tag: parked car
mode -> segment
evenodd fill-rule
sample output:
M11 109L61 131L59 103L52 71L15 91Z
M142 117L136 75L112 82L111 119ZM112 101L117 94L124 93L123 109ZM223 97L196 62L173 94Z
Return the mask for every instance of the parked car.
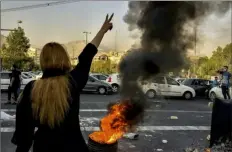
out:
M29 71L28 73L34 76L35 76L36 79L38 79L42 77L42 72L38 71L38 72Z
M117 73L116 73L109 75L109 76L106 80L106 82L111 84L113 89L113 92L116 93L118 92L120 87L121 81L120 75Z
M29 78L35 78L36 80L36 75L32 73L28 72L22 72L22 74L23 74Z
M223 99L224 99L222 92L222 90L220 86L216 86L218 87L213 87L209 92L209 98L211 101L215 101L216 98ZM229 90L230 96L231 98L232 96L232 90L231 86Z
M3 71L5 72L1 72L1 84L0 82L1 86L1 90L8 90L8 88L10 84L10 74L13 72L7 71ZM31 77L29 77L23 73L22 72L21 77L22 80L20 89L23 90L27 83L28 83L33 80L35 80L35 78Z
M100 80L99 80L96 78L90 75L88 79L87 83L83 90L83 91L98 92L100 94L108 94L112 93L112 86L109 84Z
M97 73L91 73L90 75L98 79L99 80L106 82L106 79L109 77L103 74Z
M146 83L143 85L142 86L143 91L147 96L149 98L153 98L157 96L163 96L178 97L182 97L188 100L189 100L195 97L196 94L193 88L186 86L174 80L174 79L167 76L158 76L151 80L153 82Z
M187 79L182 82L182 84L190 87L194 89L196 93L196 96L203 97L207 97L208 99L208 93L209 91L212 87L212 81L210 80L202 79L194 78L190 78L192 79Z

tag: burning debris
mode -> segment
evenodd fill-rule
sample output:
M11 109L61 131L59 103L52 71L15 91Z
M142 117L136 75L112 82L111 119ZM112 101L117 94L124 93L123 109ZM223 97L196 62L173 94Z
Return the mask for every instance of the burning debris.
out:
M107 115L103 118L101 119L100 124L100 131L94 132L88 136L94 141L103 144L111 144L116 143L118 139L122 138L125 133L133 129L134 125L138 123L138 118L143 111L143 107L142 109L141 106L136 104L136 102L131 99L129 100L123 100L109 107L109 111Z
M139 134L135 133L127 133L123 135L123 137L128 139L137 140L139 136Z

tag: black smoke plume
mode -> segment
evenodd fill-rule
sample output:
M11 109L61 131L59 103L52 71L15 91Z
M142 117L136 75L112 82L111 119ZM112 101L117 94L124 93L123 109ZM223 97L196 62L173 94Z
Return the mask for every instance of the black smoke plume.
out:
M124 21L129 25L129 31L137 30L141 31L141 47L137 49L132 48L128 54L124 58L119 65L120 73L122 77L121 88L121 95L125 98L132 98L139 97L135 99L131 101L138 101L137 104L145 107L146 104L144 94L136 81L148 79L157 74L162 73L166 73L183 67L186 63L186 53L188 49L193 49L195 42L195 34L188 29L193 29L195 21L200 21L212 13L216 13L223 16L228 11L230 6L228 2L193 2L174 1L176 2L164 1L134 2L133 1L128 4L129 9L127 13L124 17Z

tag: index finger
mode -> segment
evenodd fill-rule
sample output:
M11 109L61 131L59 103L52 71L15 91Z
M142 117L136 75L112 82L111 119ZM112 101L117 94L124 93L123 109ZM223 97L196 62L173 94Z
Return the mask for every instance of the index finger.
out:
M114 14L113 12L108 21L109 23L112 19L114 15Z
M108 21L108 15L107 13L105 20L106 21Z

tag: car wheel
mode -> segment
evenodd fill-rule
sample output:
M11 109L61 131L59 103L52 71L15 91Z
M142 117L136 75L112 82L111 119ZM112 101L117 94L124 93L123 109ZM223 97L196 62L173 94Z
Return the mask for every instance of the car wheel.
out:
M185 92L183 96L184 98L184 99L188 100L192 99L192 93L190 92Z
M115 94L116 93L119 91L119 86L117 84L113 84L112 86L112 90Z
M214 102L216 98L216 94L213 92L211 92L209 97L212 102Z
M155 90L149 90L146 92L146 96L150 99L155 98L156 94Z
M103 87L99 87L98 89L98 93L102 95L105 94L106 94L106 89Z

